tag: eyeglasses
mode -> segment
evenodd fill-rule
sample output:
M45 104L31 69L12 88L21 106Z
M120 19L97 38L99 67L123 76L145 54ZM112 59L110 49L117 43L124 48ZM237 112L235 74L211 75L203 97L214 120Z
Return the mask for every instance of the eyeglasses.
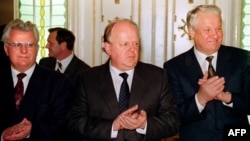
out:
M37 45L36 43L27 42L25 43L21 43L17 42L11 43L6 42L7 45L13 48L18 49L16 48L22 49L20 48L25 47L29 49L35 48Z

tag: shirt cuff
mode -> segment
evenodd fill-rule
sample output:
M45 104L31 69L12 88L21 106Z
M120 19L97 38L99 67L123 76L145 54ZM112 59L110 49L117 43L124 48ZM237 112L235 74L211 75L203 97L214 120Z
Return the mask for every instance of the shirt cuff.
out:
M136 129L137 134L138 133L143 134L145 135L147 130L147 123L146 121L145 128L143 129L140 128Z
M114 131L113 128L113 123L112 125L111 134L111 138L116 138L118 134L118 131Z
M204 110L205 107L200 104L197 97L197 94L195 94L195 101L198 109L200 113Z

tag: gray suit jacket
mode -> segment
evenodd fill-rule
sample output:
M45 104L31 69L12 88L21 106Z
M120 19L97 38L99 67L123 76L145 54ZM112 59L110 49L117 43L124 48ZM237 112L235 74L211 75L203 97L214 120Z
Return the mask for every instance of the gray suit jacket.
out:
M119 130L117 138L111 139L111 129L113 121L119 114L119 108L113 84L109 68L109 61L106 64L87 70L79 77L79 81L77 81L78 86L78 90L76 94L76 98L74 102L73 107L69 113L68 118L68 128L72 134L81 138L84 138L90 141L107 141L111 140L118 141L122 141L126 140L131 141L160 141L161 138L174 135L178 129L178 120L175 101L169 86L167 77L164 69L145 63L139 62L135 68L130 97L129 100L129 107L138 104L139 106L139 110L144 109L147 113L147 130L146 135L139 134L134 130Z

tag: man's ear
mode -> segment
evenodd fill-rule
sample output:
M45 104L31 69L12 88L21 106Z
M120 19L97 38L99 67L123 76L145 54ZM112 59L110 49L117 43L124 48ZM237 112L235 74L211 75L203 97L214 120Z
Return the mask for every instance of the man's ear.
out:
M64 48L62 49L67 49L67 43L65 41L61 43L60 46Z
M4 46L4 50L7 56L9 56L8 53L8 49L6 48L8 48L5 44Z
M111 53L111 47L110 43L106 42L105 43L104 41L103 48L107 55L110 55Z
M189 37L191 40L194 38L195 33L194 29L190 26L188 29Z

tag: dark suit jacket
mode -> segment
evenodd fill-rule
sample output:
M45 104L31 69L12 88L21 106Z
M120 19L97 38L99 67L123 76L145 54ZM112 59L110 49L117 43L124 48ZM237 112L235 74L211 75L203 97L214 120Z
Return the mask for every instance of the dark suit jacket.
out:
M9 66L10 64L9 58L6 54L4 50L4 44L1 40L0 43L0 63L1 69L2 69Z
M239 125L248 124L247 119L247 114L249 111L249 102L250 74L248 52L234 47L230 47L222 45L219 50L218 53L216 72L218 76L225 78L225 91L230 91L233 95L232 99L233 101L233 108L228 107L222 104L222 102L214 100L214 101L208 103L202 113L200 114L198 110L197 106L195 102L195 95L198 91L199 88L198 83L198 79L203 77L203 73L195 56L193 48L186 52L164 63L164 67L167 71L169 78L170 82L173 86L173 91L175 96L177 100L179 113L180 113L181 127L180 133L181 141L222 141L223 133L224 132L223 128L227 125L232 125L236 124Z
M74 54L74 56L66 69L64 73L65 74L69 76L73 82L75 82L77 75L81 72L86 70L90 68L90 66L78 58ZM55 70L56 63L56 59L51 57L45 57L47 58L42 58L39 63L39 65L43 66L50 69Z
M69 101L71 94L71 87L69 83L69 79L64 75L41 67L36 65L35 69L30 79L23 99L19 110L16 110L15 105L14 90L14 86L11 72L10 68L3 70L1 70L0 77L3 82L1 83L0 88L0 134L8 127L20 122L23 118L27 118L28 120L32 122L32 130L30 136L27 140L32 141L55 141L60 140L55 137L61 137L62 130L65 125L65 118L69 108Z
M111 131L112 123L116 117L120 114L117 100L111 76L109 68L109 61L106 64L92 68L82 73L77 82L79 85L78 90L76 94L77 96L74 102L73 107L69 113L68 118L68 127L73 135L83 138L87 138L88 141L107 141L112 140L117 141L122 141L126 140L131 141L154 140L159 141L161 138L173 135L177 132L178 126L178 122L176 105L168 84L168 80L166 76L166 72L162 69L155 66L139 62L135 68L130 97L129 100L129 107L130 107L138 103L140 111L142 109L147 112L147 130L146 135L139 134L134 130L119 130L117 138L111 139Z

